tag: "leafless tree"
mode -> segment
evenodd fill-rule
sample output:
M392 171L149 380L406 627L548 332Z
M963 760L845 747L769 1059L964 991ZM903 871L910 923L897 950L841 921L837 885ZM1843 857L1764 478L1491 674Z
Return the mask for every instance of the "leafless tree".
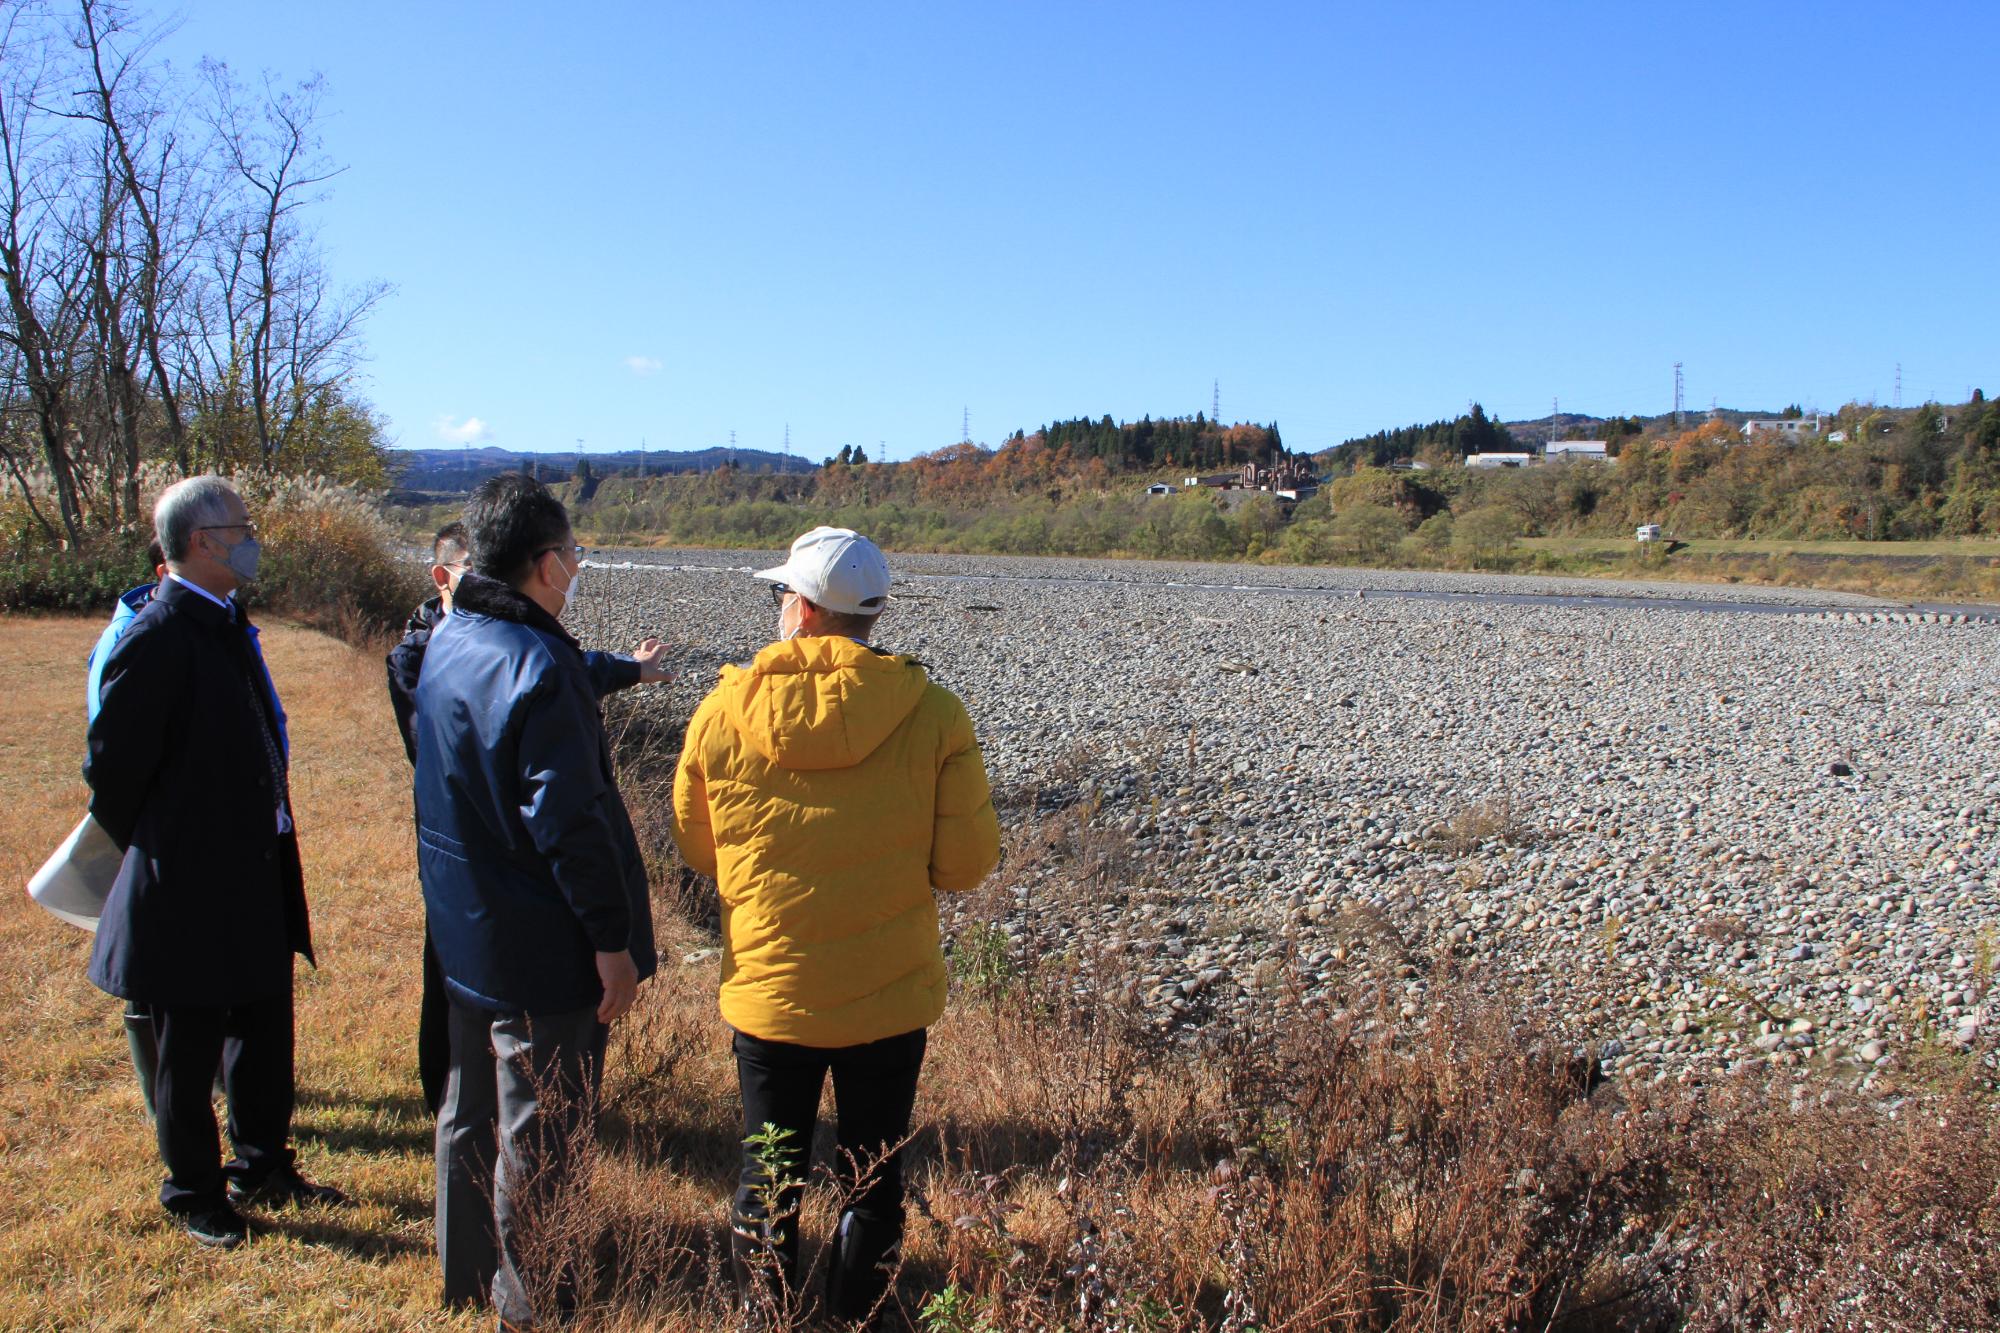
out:
M106 153L106 199L116 195L128 211L133 244L121 252L134 277L133 294L136 304L135 351L146 360L143 372L128 359L120 359L121 391L136 401L142 376L158 399L172 456L184 474L195 466L188 444L177 368L186 362L168 351L178 340L179 311L217 193L205 143L186 146L186 127L144 63L163 33L139 36L121 49L121 40L132 36L127 12L96 0L79 0L77 44L89 62L90 85L80 99L87 105L83 114L100 128ZM136 450L136 432L128 443Z
M156 55L165 28L146 28L123 0L0 0L0 370L0 461L50 539L80 543L90 531L140 519L139 474L147 459L165 458L182 472L243 466L286 469L322 462L377 430L373 416L351 397L361 322L386 291L381 285L336 289L313 237L311 211L337 173L319 139L323 86L316 77L287 89L266 76L258 93L247 96L224 65L204 61L198 80L176 76Z
M324 86L316 77L290 90L275 90L267 79L263 97L250 109L226 66L206 64L221 156L243 187L243 202L224 229L225 304L241 361L260 455L266 467L282 458L301 420L320 396L352 375L358 354L357 326L387 290L378 283L345 294L333 291L317 246L299 224L299 214L321 197L321 189L340 172L324 156L318 130Z
M22 5L7 11L0 23L0 282L7 296L6 321L0 332L8 363L7 378L25 398L36 444L53 487L63 532L73 544L83 539L84 515L73 445L73 352L82 321L80 274L53 221L63 201L57 190L60 141L41 102L52 76L54 51L47 32L35 23L43 14L36 6ZM18 477L21 463L10 443L7 465Z

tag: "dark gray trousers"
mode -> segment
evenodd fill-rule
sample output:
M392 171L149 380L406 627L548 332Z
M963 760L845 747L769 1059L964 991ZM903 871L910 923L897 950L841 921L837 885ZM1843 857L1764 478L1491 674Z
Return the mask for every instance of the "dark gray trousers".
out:
M528 1016L484 1011L451 999L449 1017L450 1065L443 1091L436 1133L437 1237L447 1305L491 1303L509 1326L533 1325L532 1290L560 1292L564 1275L524 1271L535 1259L522 1234L567 1180L570 1140L587 1115L595 1114L606 1034L591 1008L565 1013Z

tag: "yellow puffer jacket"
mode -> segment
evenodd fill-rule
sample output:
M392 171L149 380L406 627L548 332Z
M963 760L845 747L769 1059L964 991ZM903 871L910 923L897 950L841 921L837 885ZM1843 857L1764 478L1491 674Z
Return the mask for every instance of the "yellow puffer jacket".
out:
M910 657L880 653L845 637L797 637L765 648L748 669L728 666L689 724L674 789L674 835L688 864L719 881L724 934L720 1007L728 1024L757 1038L825 1048L870 1042L927 1026L941 1016L947 989L933 889L962 892L978 885L997 863L1000 837L980 751L963 704Z

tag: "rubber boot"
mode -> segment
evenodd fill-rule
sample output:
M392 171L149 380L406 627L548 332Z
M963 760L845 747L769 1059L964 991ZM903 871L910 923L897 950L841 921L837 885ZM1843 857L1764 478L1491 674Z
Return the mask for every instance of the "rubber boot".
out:
M903 1227L900 1219L870 1218L851 1210L841 1215L832 1244L827 1276L827 1303L829 1316L844 1325L865 1321L872 1327L878 1321L878 1304L887 1308L883 1297L898 1258Z
M139 1086L144 1111L149 1121L154 1118L154 1092L158 1063L158 1047L150 1016L142 1012L136 1013L129 1008L124 1016L124 1024L132 1060Z

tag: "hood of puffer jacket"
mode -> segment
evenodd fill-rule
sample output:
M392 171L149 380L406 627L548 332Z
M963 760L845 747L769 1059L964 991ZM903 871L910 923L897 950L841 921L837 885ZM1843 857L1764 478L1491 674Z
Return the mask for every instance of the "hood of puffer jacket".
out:
M913 657L880 652L846 637L798 637L766 646L748 668L724 667L718 687L726 717L760 755L781 770L818 771L853 767L875 751L919 705L929 684L926 672Z

